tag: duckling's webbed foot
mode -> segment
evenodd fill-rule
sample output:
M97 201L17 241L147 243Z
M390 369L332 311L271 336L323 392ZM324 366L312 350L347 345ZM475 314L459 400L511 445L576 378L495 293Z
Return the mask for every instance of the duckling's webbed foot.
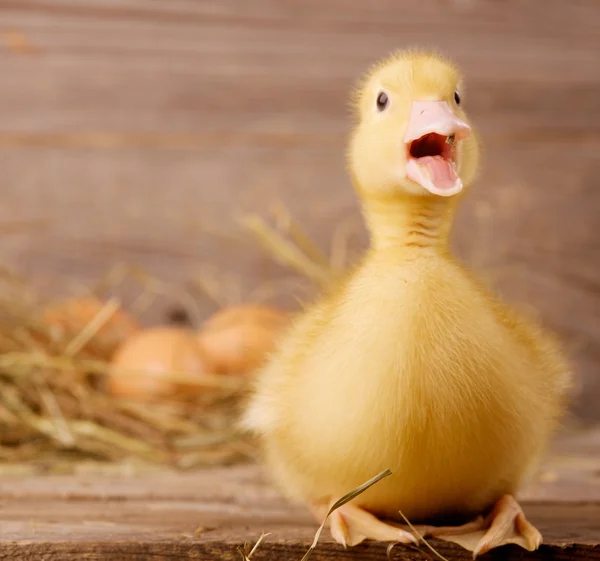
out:
M526 518L519 504L512 495L504 495L496 504L487 519L489 526L486 532L477 545L473 552L474 558L492 549L505 544L516 544L530 551L536 550L542 542L542 535Z
M398 527L384 522L365 510L353 504L346 504L334 511L329 518L330 531L334 540L345 547L356 545L367 539L386 542L407 543L418 543L418 539L413 534Z
M486 518L481 517L474 521L459 527L416 527L420 534L426 536L437 537L444 540L455 542L469 550L473 551L474 558L502 545L516 544L530 551L536 550L542 542L542 537L540 533L526 518L520 506L512 495L504 495L495 505L493 509Z

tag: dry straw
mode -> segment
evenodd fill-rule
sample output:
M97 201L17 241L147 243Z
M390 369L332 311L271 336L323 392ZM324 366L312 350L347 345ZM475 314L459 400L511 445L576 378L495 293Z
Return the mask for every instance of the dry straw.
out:
M112 466L116 469L149 468L159 465L183 469L240 461L254 455L254 446L234 429L245 384L245 377L206 375L198 382L209 391L200 392L198 397L185 399L175 398L153 403L126 401L110 397L103 389L110 359L118 343L103 328L120 308L119 300L107 298L103 307L80 332L64 338L42 320L43 303L26 282L8 269L0 269L0 471L22 472L31 470L70 471L83 465ZM307 280L314 286L322 286L335 276L336 268L285 211L279 208L271 224L255 215L242 218L243 224L269 256L293 271L296 281ZM140 290L129 311L143 311L157 295L166 295L186 309L197 325L202 321L196 299L190 294L171 290L167 285L135 267L119 266L89 293L101 295L126 280L134 283ZM196 289L204 290L209 297L223 305L227 299L216 292L218 284L206 277L194 279ZM267 287L256 287L255 294L276 290L273 282ZM181 381L190 384L189 378L181 374ZM176 384L179 377L177 372L171 377ZM294 286L288 279L287 290Z

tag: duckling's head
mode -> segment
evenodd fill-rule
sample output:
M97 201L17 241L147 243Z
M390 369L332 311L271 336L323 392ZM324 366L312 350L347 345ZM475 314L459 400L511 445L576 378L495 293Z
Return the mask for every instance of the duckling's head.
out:
M453 197L471 184L475 177L479 159L478 144L463 109L460 72L452 62L435 53L423 51L404 51L376 65L367 76L356 94L356 107L358 122L351 139L348 156L350 170L357 189L363 197L387 198L391 196L402 195L437 197Z

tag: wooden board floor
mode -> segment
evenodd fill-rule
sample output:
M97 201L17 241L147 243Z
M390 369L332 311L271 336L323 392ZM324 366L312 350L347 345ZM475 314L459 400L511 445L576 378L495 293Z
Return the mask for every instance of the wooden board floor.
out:
M100 476L96 474L15 477L5 476L0 479L0 560L81 560L176 560L191 559L216 560L241 559L239 548L255 542L263 532L270 533L256 553L252 560L300 560L313 538L317 525L303 508L286 504L264 479L260 469L252 464L185 474L169 472ZM545 544L538 552L529 553L514 547L506 547L480 559L561 559L600 560L600 429L559 440L538 474L522 494L526 513L544 534ZM371 543L345 550L333 543L325 531L314 554L313 560L386 559L386 545ZM457 546L435 540L431 543L450 560L470 560L470 554ZM433 557L398 545L393 551L392 560L425 560Z

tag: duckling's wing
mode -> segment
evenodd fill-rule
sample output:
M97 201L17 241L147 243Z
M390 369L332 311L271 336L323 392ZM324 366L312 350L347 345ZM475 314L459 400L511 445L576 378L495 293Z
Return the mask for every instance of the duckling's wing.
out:
M279 409L292 379L298 375L305 356L309 353L320 324L324 321L327 303L322 301L296 317L286 333L282 338L277 349L272 354L262 369L258 371L254 381L252 395L241 421L242 428L258 435L267 433L278 424L280 418Z

